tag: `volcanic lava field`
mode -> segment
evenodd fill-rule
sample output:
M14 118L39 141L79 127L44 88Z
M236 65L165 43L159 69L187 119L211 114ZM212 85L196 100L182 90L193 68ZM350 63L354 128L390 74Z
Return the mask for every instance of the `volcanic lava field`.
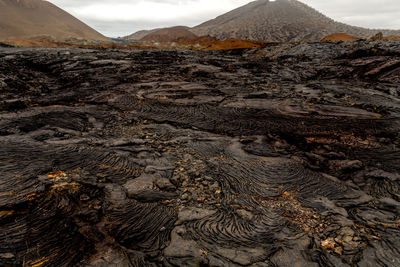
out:
M0 48L0 266L266 266L400 266L400 42L360 41L348 43L281 44L255 50L209 51L134 51L49 48Z

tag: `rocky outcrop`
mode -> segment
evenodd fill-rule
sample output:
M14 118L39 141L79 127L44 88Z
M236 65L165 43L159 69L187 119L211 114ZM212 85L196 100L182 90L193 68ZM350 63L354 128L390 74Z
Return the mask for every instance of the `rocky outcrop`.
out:
M275 45L255 50L209 51L121 51L117 50L0 48L0 266L337 266L399 266L400 230L399 226L400 194L400 46L400 42L354 42Z
M384 36L383 38L383 34L384 33L380 32L375 35L371 37L371 40L375 41L379 40L383 40Z

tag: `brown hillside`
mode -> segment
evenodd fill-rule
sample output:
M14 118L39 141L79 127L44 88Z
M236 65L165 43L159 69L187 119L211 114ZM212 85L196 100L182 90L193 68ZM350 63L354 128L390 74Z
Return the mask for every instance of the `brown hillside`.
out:
M71 15L49 2L40 0L0 0L0 40L15 38L28 38L36 36L50 36L58 40L63 40L72 38L90 41L94 41L109 42L110 40Z
M219 40L210 45L206 50L226 50L237 49L256 48L261 48L266 47L269 43L261 41L242 40L230 38L231 39L223 40Z
M389 36L383 37L383 40L400 40L400 36L390 35L392 36Z
M141 30L129 35L122 38L123 39L127 41L138 41L145 37L145 36L150 34L159 30L161 30L161 28L155 28L157 29L145 30Z
M271 41L276 42L317 41L330 34L342 32L363 38L367 38L381 31L384 35L400 35L400 31L378 30L371 30L352 26L337 22L327 17L316 10L296 0L278 0L274 1L264 0L258 0L238 8L195 27L190 30L199 36L210 35L222 39L234 38L238 39Z
M179 38L174 41L176 42L183 45L195 46L197 45L203 47L208 47L215 43L219 41L217 38L209 36L199 36L201 37L193 38Z
M345 33L336 33L325 37L320 41L322 42L326 42L333 41L331 42L344 41L356 41L361 39L347 34Z
M183 26L175 26L177 27L166 28L158 30L147 35L140 40L142 41L163 42L171 42L176 40L180 38L190 39L194 39L198 37L195 34L188 30L188 28Z

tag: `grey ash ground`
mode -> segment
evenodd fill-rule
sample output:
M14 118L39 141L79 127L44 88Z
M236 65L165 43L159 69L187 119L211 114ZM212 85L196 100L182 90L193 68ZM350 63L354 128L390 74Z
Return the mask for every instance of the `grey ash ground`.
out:
M264 49L208 52L190 51L136 51L57 49L0 48L0 266L337 266L400 266L400 123L400 42L356 42L336 44L325 43L276 45Z

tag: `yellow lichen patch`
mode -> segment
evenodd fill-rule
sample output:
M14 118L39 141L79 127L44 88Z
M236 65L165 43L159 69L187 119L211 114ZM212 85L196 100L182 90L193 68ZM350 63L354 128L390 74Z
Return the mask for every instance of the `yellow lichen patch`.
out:
M36 267L37 267L41 266L46 263L49 262L49 259L47 259L44 257L41 258L36 260L30 261L28 261L25 265L25 266Z
M32 193L30 194L29 194L25 196L28 200L32 201L36 199L36 198L40 196L36 193Z
M199 251L201 255L207 256L208 254L208 252L204 250L200 249Z
M69 182L64 182L62 183L58 183L51 186L51 189L54 191L59 191L67 189L73 189L75 190L80 188L81 186L81 185L75 182L67 183Z
M296 193L292 191L292 192L285 191L284 194L283 192L281 196L284 197L288 197L292 195L294 193Z
M65 172L61 171L56 171L58 172L52 172L46 175L50 178L53 178L55 180L59 180L67 176Z
M11 210L3 210L5 211L0 211L0 216L9 216L13 214L14 214L15 211Z

